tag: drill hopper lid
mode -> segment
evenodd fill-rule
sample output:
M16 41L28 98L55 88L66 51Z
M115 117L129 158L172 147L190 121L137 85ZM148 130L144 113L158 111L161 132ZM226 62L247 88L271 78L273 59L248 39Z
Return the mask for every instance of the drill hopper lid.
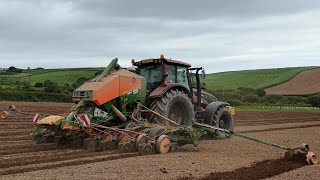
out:
M141 88L142 82L143 77L136 74L125 69L121 69L112 72L103 78L98 81L94 81L92 80L85 83L75 90L74 97L79 98L84 98L84 100L89 100L94 102L98 105L101 105L116 98L137 90Z

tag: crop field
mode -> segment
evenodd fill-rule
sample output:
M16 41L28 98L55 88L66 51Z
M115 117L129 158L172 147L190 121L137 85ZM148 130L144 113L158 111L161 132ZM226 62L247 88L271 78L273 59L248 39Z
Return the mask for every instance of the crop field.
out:
M158 155L140 156L136 153L120 154L116 151L90 152L80 149L58 149L55 144L37 144L31 140L30 132L33 132L32 115L15 114L7 119L0 119L0 179L261 179L265 178L278 179L316 179L320 177L319 165L305 166L298 163L282 160L284 151L236 137L226 139L206 140L200 141L198 148L191 145L184 146L177 152ZM320 149L320 112L283 112L261 111L242 111L237 112L235 119L235 131L283 145L292 146L309 143L312 151L319 155ZM0 102L0 111L6 109L9 105L14 104L21 110L29 112L43 112L49 114L59 114L68 112L72 104L55 103Z
M289 95L303 95L314 94L320 92L320 85L319 87L320 81L319 77L320 75L320 69L318 68L316 69L312 69L302 72L292 79L282 84L272 87L266 89L267 94ZM296 88L291 88L294 87Z

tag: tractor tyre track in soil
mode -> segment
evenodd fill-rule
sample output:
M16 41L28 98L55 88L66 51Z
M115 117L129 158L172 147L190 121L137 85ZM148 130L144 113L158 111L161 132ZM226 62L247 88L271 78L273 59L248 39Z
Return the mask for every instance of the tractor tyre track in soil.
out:
M9 168L4 168L0 170L0 175L4 175L20 173L28 172L38 170L50 169L60 167L73 166L83 164L93 163L98 162L115 160L132 157L139 156L136 152L131 154L119 154L107 156L106 155L102 156L95 156L93 157L89 156L85 158L78 158L70 160L64 160L50 163L50 161L45 163L41 163L39 164L35 163L30 165L17 166Z
M2 160L0 162L0 167L3 168L8 168L16 166L22 166L33 164L47 163L50 162L63 161L73 159L90 157L94 157L96 156L113 154L118 153L113 151L99 152L94 153L83 150L73 150L67 149L69 150L61 150L33 152L29 153L21 154L15 154L14 156L6 157Z

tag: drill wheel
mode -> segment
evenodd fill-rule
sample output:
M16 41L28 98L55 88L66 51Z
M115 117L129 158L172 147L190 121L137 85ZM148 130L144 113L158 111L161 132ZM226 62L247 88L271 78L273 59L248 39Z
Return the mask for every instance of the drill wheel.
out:
M81 147L83 144L83 140L80 138L79 137L72 139L70 142L70 144L71 148L76 149L82 148Z
M106 144L105 147L106 150L110 150L114 149L114 142L111 140L105 141Z
M46 143L53 143L55 138L55 136L53 135L45 134L47 135L43 135L42 139L43 137L43 142Z
M121 154L124 153L128 153L132 152L133 147L132 143L128 142L124 142L126 143L122 143L120 146L119 151Z
M101 142L97 144L96 149L96 151L105 151L106 150L106 146L107 142L105 141L101 141Z
M156 141L156 145L155 148L156 152L160 154L164 154L169 152L171 148L171 140L169 136L165 135L161 135Z
M97 142L95 139L89 138L87 138L85 139L83 145L84 143L84 148L89 151L95 151L96 150Z
M57 144L58 148L68 148L70 145L70 141L67 137L63 136L59 137L57 137Z
M118 143L123 143L128 142L132 139L131 138L129 135L121 133L122 134L118 135Z
M152 145L149 143L141 145L140 149L139 150L139 154L143 156L144 155L149 155L153 154L153 149L154 149Z
M146 134L141 134L136 138L135 147L138 152L139 150L139 146L140 146L145 143L147 143L148 139L146 136Z

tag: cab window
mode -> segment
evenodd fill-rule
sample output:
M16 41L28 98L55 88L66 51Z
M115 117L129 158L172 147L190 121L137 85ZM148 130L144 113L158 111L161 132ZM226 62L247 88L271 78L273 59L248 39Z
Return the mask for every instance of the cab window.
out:
M185 86L187 88L189 88L188 80L187 75L187 68L185 67L176 66L172 65L167 65L167 73L168 75L166 79L168 83L178 83Z
M177 67L177 83L178 83L185 86L185 87L189 88L187 74L187 69L184 67Z
M167 65L167 74L168 74L167 78L167 82L170 83L176 83L176 67L173 65Z

